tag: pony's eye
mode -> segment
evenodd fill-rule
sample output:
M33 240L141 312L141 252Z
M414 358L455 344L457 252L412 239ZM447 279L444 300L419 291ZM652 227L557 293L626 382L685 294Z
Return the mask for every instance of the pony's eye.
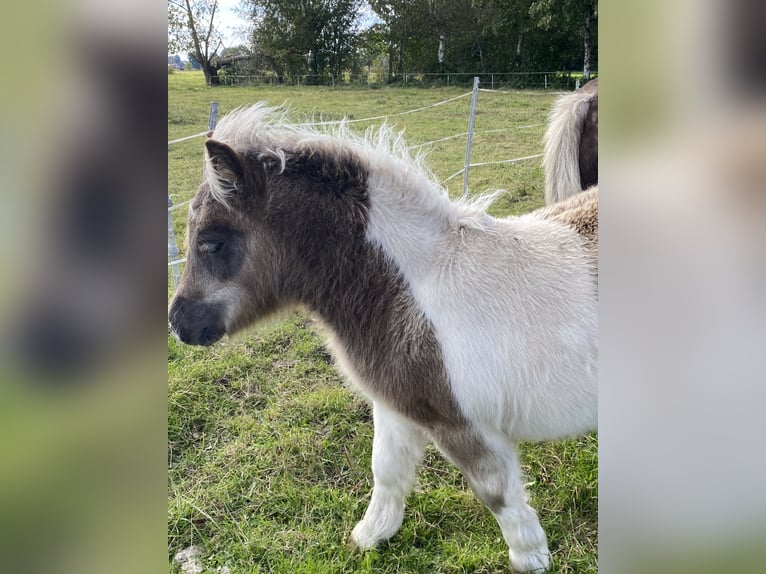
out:
M224 241L206 240L208 241L198 241L198 248L200 252L212 254L220 252L226 242Z

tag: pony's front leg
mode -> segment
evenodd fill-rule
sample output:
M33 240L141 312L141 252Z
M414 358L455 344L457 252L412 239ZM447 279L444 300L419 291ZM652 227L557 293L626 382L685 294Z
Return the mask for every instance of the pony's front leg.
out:
M514 571L521 573L540 573L545 571L551 562L545 533L541 526L536 512L528 503L528 497L523 484L522 473L514 443L495 436L485 436L465 425L435 433L434 440L439 449L459 467L467 479L476 496L489 507L497 520L509 549L510 561Z
M364 549L372 548L393 536L401 526L404 514L405 500L411 489L415 476L417 467L423 458L428 439L418 426L391 410L378 403L373 403L374 435L372 458L372 469L374 477L374 485L370 502L363 519L354 528L351 535L351 542L359 548Z

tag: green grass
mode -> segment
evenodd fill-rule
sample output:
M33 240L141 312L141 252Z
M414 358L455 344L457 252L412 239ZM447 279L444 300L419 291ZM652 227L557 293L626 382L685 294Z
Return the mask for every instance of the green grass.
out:
M169 411L168 416L168 548L170 573L181 571L172 561L174 553L195 543L204 549L203 562L209 573L224 565L233 573L301 573L388 572L490 573L510 571L505 543L492 515L472 494L459 472L432 449L428 452L399 533L379 550L359 554L346 546L350 531L364 513L372 484L371 465L372 419L366 403L348 391L308 318L299 313L208 349L186 347L168 338ZM595 573L597 569L597 438L592 435L573 440L521 446L523 464L530 485L531 503L538 511L554 557L553 573ZM199 73L179 73L169 76L168 139L205 130L210 100L218 100L222 112L264 99L273 105L288 102L297 121L321 113L325 118L374 116L417 108L464 93L461 89L238 87L206 88ZM489 161L540 153L543 126L481 135L484 130L543 123L555 94L534 93L494 94L480 93L472 162ZM509 165L479 167L471 169L471 194L502 187L510 192L492 207L497 216L525 212L543 204L540 159ZM391 118L412 145L467 131L469 97L423 112ZM202 139L169 147L169 190L176 202L192 197L201 176ZM462 167L466 140L458 138L432 146L429 164L442 179ZM180 239L184 233L185 210L177 211L174 223ZM451 194L461 193L463 175L449 182Z

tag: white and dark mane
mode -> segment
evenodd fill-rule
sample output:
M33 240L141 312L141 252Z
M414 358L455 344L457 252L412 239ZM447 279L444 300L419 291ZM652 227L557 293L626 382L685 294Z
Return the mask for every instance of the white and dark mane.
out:
M225 143L242 154L255 153L258 159L269 163L276 172L284 172L291 158L297 154L322 154L330 160L342 162L353 156L368 172L368 176L378 184L372 190L378 199L385 201L388 194L395 203L408 202L410 208L432 213L452 223L472 228L481 228L486 210L503 191L492 193L473 199L450 199L448 192L427 166L425 152L419 152L413 155L404 138L404 133L387 124L369 128L361 135L353 130L347 121L292 123L288 120L289 109L282 107L271 107L260 103L247 107L237 108L222 118L209 137ZM211 187L211 192L223 205L232 191L228 181L218 178L207 157L205 176Z

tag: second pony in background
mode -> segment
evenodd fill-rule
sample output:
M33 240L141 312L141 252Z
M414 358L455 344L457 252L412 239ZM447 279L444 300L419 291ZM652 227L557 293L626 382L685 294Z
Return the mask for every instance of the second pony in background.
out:
M545 194L546 204L556 203L598 184L598 78L583 85L578 91L559 98L552 109L544 139L543 165L545 180Z

